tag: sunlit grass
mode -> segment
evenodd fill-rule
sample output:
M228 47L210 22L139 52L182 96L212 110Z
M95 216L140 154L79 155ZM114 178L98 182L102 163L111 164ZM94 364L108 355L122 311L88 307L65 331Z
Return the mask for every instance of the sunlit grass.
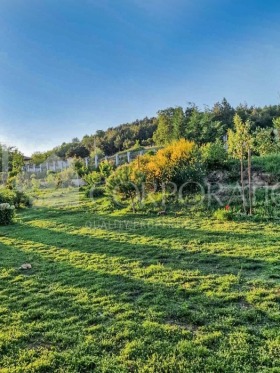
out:
M280 230L277 224L224 222L192 217L153 217L118 214L102 215L92 212L92 202L79 201L75 193L57 192L37 201L37 207L21 212L16 225L0 229L0 372L132 372L233 372L280 371L279 303L280 299L280 252L279 248ZM23 262L32 263L32 270L23 272L18 269Z

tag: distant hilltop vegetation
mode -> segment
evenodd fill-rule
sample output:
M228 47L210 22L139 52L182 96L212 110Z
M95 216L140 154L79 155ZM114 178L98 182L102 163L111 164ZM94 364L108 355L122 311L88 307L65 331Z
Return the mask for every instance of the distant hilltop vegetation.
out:
M225 98L221 102L217 102L212 108L206 106L203 110L193 103L189 103L186 108L178 107L172 107L159 111L157 117L147 118L130 123L122 124L116 127L111 127L106 130L98 130L95 134L89 135L85 135L80 141L77 137L68 143L65 143L47 152L37 152L33 154L32 159L35 164L43 163L49 157L54 154L63 159L71 157L79 157L84 158L97 153L100 159L105 156L110 156L119 152L129 150L134 147L141 146L145 147L147 146L164 145L180 138L185 138L198 144L213 142L227 134L228 129L233 128L233 118L236 113L245 121L249 119L252 123L252 130L258 129L273 128L273 119L280 117L280 105L273 105L261 107L249 106L246 104L241 104L234 108Z
M32 164L39 165L43 163L52 156L56 156L63 160L70 158L84 158L98 156L99 159L119 153L146 147L162 146L167 144L174 140L183 138L193 141L199 145L207 143L211 143L222 138L227 134L228 130L233 128L233 119L236 113L240 116L243 121L249 120L253 131L268 131L274 127L273 120L280 117L280 105L271 105L262 107L250 106L246 104L241 104L234 108L225 98L220 102L218 102L211 107L205 107L201 109L193 103L188 103L187 108L177 107L172 107L158 111L157 117L147 118L129 123L122 124L115 127L111 127L106 130L99 130L91 135L85 135L82 139L74 138L71 142L62 144L46 152L35 152L32 156L30 160Z

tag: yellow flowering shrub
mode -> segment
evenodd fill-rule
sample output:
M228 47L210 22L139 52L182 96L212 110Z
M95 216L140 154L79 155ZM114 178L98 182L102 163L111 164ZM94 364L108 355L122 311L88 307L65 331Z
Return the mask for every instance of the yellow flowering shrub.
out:
M160 150L154 155L145 155L141 157L133 163L133 167L138 168L146 177L146 182L156 183L160 185L171 181L178 182L178 174L181 174L185 170L194 166L196 161L195 152L196 147L194 142L191 142L184 139L172 142L171 144Z

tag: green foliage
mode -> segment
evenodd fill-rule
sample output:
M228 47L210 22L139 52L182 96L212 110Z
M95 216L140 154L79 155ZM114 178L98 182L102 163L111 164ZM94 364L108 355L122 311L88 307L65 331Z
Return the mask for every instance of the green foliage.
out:
M17 175L21 170L24 164L24 158L22 153L18 151L15 147L8 147L4 145L0 144L0 172L9 172L9 176L12 177Z
M83 180L90 186L95 186L93 185L99 184L105 180L103 180L103 176L100 172L94 171L91 172L83 176Z
M5 203L9 204L14 205L15 197L15 192L11 190L7 189L0 189L0 202L1 204Z
M104 196L106 192L106 190L105 186L96 186L92 185L94 186L87 187L85 192L85 196L88 198L99 198Z
M0 206L0 226L10 225L13 221L15 213L15 208L14 206L7 203L1 203Z
M126 165L128 164L118 167L113 174L107 179L106 183L106 187L108 192L112 198L119 196L124 200L131 200L133 212L135 212L135 198L141 199L142 184L145 180L145 175L141 171L134 168L133 165Z
M280 154L268 154L270 155L265 155L260 157L254 156L252 160L253 166L255 168L265 173L270 173L272 177L274 176L279 177L280 175L280 166L279 168L280 162Z
M202 161L207 170L211 170L224 169L227 159L227 152L224 145L221 140L217 140L213 143L208 143L204 145L202 145L200 149L201 153Z
M275 129L280 130L280 117L275 118L273 120L273 124Z
M22 206L26 207L30 207L32 204L30 197L23 192L22 191L5 189L0 189L0 203L3 204L9 204L14 206L18 208Z
M99 166L99 171L104 180L106 180L112 173L114 169L113 165L109 162L107 161L103 161Z
M62 145L53 149L53 154L54 154L60 158L63 159L67 159L68 155L68 154L71 150L77 146L77 142L65 143L65 141Z
M245 158L249 149L252 149L253 145L253 138L251 134L251 124L249 121L243 122L240 116L236 114L234 118L234 131L230 129L228 132L228 152L233 158L241 160Z
M12 165L11 170L11 176L15 176L19 173L21 172L22 168L24 165L24 161L23 154L16 149L15 148L12 152L12 156L11 165Z
M97 155L99 159L104 157L105 155L105 153L100 148L96 147L95 149L91 151L90 156L93 160L94 159L96 155Z
M15 191L15 197L14 204L16 208L18 208L22 206L25 207L32 207L32 201L30 196L25 193L21 191Z
M70 187L72 184L72 180L76 178L77 178L77 174L71 167L67 169L65 169L57 173L52 174L53 177L50 177L51 182L52 184L54 183L56 188L63 188ZM83 165L81 173L86 172L88 172L87 171L84 165Z
M120 151L131 148L138 140L140 144L148 142L149 146L153 144L152 140L153 134L157 127L157 123L155 118L146 118L133 122L120 125L114 128L110 128L105 131L98 130L94 135L88 136L88 135L83 138L81 143L88 149L93 152L96 147L100 149L104 154L109 156L114 154Z
M83 178L89 171L87 167L85 165L84 161L80 158L75 158L73 162L73 167L74 171L78 174L79 177Z
M178 140L184 136L184 126L185 118L183 110L180 106L177 108L170 108L158 112L158 125L157 129L154 134L153 138L156 144L161 145L166 145L174 140Z
M88 149L85 146L78 144L76 146L72 147L67 151L66 156L68 158L84 158L89 157L90 153Z
M227 209L223 208L225 209L219 209L214 212L213 217L218 220L225 221L229 221L233 219L233 213L231 209Z
M213 142L217 139L221 139L224 134L225 134L226 128L224 124L216 120L212 112L207 110L204 112L200 111L194 106L186 120L186 126L185 137L189 140L195 141L198 145L209 142Z
M38 166L39 165L45 162L51 156L53 152L51 151L47 151L45 152L37 152L33 153L31 157L32 163Z
M132 148L131 149L135 151L139 151L140 150L144 148L140 145L140 141L138 140L136 140L136 141Z
M279 150L279 146L275 138L275 136L272 130L271 129L263 128L258 127L255 132L254 135L254 151L261 156L270 154L275 153Z
M86 135L81 141L77 138L68 143L64 143L57 147L47 152L41 153L36 153L31 157L35 164L39 164L47 158L57 156L65 160L68 156L75 157L86 157L90 154L94 157L94 152L96 149L100 159L105 155L109 156L126 149L131 149L139 141L140 146L153 146L155 141L157 144L164 145L181 138L185 138L200 145L222 139L229 129L233 128L233 119L236 113L240 117L243 122L250 121L252 132L258 128L273 129L273 125L277 130L280 116L280 105L257 107L241 104L234 109L225 98L221 102L217 102L211 108L207 107L201 111L195 104L190 103L186 108L178 107L172 107L158 111L158 118L146 118L130 123L123 124L113 128L109 128L105 131L99 129L94 135ZM0 159L0 170L1 172L2 163ZM2 155L0 150L0 158Z

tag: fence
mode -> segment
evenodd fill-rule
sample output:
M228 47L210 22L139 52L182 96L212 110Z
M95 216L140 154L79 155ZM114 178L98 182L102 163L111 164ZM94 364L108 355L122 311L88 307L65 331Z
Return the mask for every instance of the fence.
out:
M135 151L130 151L126 152L118 153L112 156L107 156L100 158L97 155L93 158L88 157L83 159L87 168L91 163L96 169L101 162L107 161L111 163L116 166L119 166L126 163L129 163L138 157L152 150L156 150L158 148L148 148ZM58 172L67 169L72 166L73 159L66 160L49 160L39 165L31 164L27 164L23 167L23 171L30 173L37 173L49 171Z

